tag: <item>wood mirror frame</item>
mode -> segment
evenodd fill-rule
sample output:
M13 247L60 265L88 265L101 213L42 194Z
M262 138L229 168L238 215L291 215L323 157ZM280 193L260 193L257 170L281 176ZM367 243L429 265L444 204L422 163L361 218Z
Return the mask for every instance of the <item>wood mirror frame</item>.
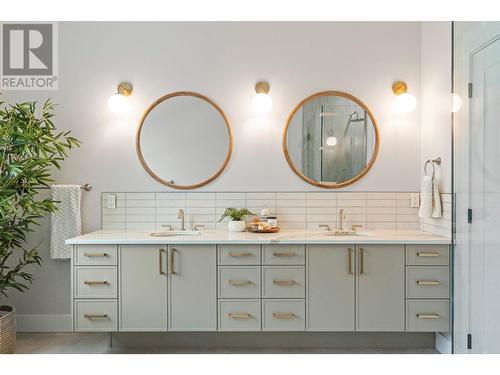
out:
M371 169L377 157L380 145L380 135L378 126L375 118L372 112L366 104L356 97L347 93L339 91L323 91L311 95L302 100L293 110L288 117L283 131L282 140L283 152L288 163L292 170L303 180L312 185L325 188L334 189L350 185L359 180ZM371 120L374 130L375 138L375 142L372 155L370 160L362 171L354 177L348 180L341 182L331 183L321 182L310 178L303 174L294 164L288 151L287 140L287 131L294 116L301 107L308 102L320 96L339 96L353 101L365 110Z
M136 151L141 164L148 174L156 180L161 183L172 188L184 190L193 189L206 185L216 178L223 172L229 161L232 153L233 143L232 130L227 117L222 109L214 102L206 96L194 92L184 91L180 91L165 95L156 100L146 109L140 120L136 133ZM191 96L205 101L215 108L223 118L227 128L229 137L228 148L225 159L221 166L207 179L198 183L190 185L179 185L168 181L160 177L150 169L145 160L141 149L140 140L141 132L145 121L150 112L159 104L171 98L180 96Z

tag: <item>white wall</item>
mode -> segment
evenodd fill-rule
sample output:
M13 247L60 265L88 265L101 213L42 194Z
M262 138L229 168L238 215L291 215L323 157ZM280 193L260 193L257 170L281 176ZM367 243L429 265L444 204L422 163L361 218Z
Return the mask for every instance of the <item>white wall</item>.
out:
M84 232L100 228L100 192L105 191L170 191L149 176L140 165L134 148L136 126L142 113L151 102L167 93L180 90L196 91L214 100L226 113L232 125L234 134L234 151L226 171L212 183L199 190L212 191L289 191L320 190L301 181L288 166L282 152L281 137L287 116L301 99L317 91L330 90L346 91L358 97L371 108L380 127L381 145L379 156L372 169L361 181L343 190L356 191L418 191L421 170L420 111L405 115L396 115L393 110L392 82L403 78L420 103L421 55L421 24L416 22L252 23L66 23L59 24L59 90L51 92L2 92L2 99L9 102L52 99L58 104L56 123L60 129L71 129L74 136L83 141L81 149L74 151L57 177L57 183L92 183L94 190L84 194L83 217ZM46 259L45 266L37 270L39 279L26 297L13 298L21 314L65 314L69 313L69 264ZM112 115L107 108L107 100L121 80L129 80L134 86L131 112L127 117ZM262 79L270 81L274 108L269 116L255 117L251 105L255 83ZM436 46L437 55L427 57L441 65L449 60L449 55ZM434 37L444 41L441 35L445 30L438 28ZM446 157L437 144L432 151Z
M422 22L421 57L421 137L421 149L420 153L422 162L421 175L423 175L423 168L426 160L441 157L442 163L436 171L436 175L440 177L440 192L445 193L451 193L452 173L452 125L451 102L451 67L452 63L451 22ZM430 174L432 169L429 165L428 170Z

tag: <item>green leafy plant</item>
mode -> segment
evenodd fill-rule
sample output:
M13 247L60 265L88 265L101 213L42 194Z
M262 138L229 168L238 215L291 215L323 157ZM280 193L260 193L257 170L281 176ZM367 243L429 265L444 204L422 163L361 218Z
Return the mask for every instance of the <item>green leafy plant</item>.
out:
M219 220L219 222L223 220L224 218L228 217L233 221L240 221L244 220L247 216L250 216L255 215L247 209L245 208L241 209L233 208L226 208L226 209L222 215Z
M38 220L57 209L57 202L50 199L39 199L38 194L40 188L47 187L53 182L51 171L53 167L60 169L60 162L67 158L69 149L79 146L80 142L69 135L70 132L57 132L52 120L54 113L54 105L50 100L45 102L38 115L35 101L12 105L5 105L0 101L0 295L6 296L9 288L24 292L33 281L33 274L24 269L30 265L41 265L42 260L38 252L40 244L27 248L27 232L33 232L34 225L39 225Z

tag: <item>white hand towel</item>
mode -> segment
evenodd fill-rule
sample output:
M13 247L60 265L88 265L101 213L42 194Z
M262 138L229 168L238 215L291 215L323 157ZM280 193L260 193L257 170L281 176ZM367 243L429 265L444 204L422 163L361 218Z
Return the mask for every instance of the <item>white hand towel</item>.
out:
M58 201L57 206L57 211L51 214L50 256L54 259L66 259L71 258L71 245L65 245L65 240L77 236L81 235L81 189L79 185L53 185L51 188L52 199Z
M424 176L422 181L420 198L421 202L418 215L420 217L427 218L432 217L439 218L442 214L440 196L438 188L437 180L430 176Z

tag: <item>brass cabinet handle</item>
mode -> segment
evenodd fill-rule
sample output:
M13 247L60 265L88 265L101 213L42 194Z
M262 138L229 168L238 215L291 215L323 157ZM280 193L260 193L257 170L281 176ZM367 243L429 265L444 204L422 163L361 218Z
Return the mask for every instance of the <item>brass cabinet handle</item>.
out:
M228 284L230 285L237 286L244 286L252 284L252 282L248 280L228 280Z
M176 275L176 273L174 269L174 262L175 260L174 255L176 251L176 249L175 248L171 248L170 255L170 263L169 261L170 273L172 275Z
M83 255L86 257L105 257L109 256L109 254L104 252L105 253L84 253Z
M352 268L353 264L353 250L352 248L348 248L348 274L353 274L354 272Z
M166 252L165 249L161 248L159 250L159 274L162 275L166 275L166 274L163 268L163 254Z
M419 319L436 319L440 318L440 315L435 313L431 313L433 314L418 314L415 316Z
M234 257L245 257L252 256L252 254L248 252L229 252L229 256Z
M440 282L437 280L417 280L416 283L418 285L440 285Z
M91 286L94 285L107 285L109 284L108 281L104 280L105 281L89 281L87 280L83 282L85 283L83 284Z
M228 317L232 319L248 319L252 318L252 315L249 313L228 313Z
M282 286L288 286L295 285L296 283L296 281L292 279L288 279L290 280L273 280L273 284L275 285Z
M84 318L91 320L102 319L109 319L109 318L107 314L84 314Z
M432 252L418 252L415 254L419 257L438 257L440 255L439 252L434 251Z
M363 274L364 274L364 249L362 248L360 248L360 262L359 266L360 272L358 273Z
M273 256L280 257L292 257L298 255L295 252L291 251L287 252L273 252Z
M294 313L282 312L272 313L272 317L278 319L290 319L295 318L296 315Z

